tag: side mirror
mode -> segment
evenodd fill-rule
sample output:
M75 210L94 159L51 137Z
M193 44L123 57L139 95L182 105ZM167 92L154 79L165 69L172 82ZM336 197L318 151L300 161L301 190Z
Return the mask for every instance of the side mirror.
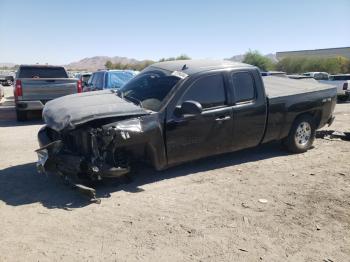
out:
M201 114L203 110L201 104L198 102L190 100L186 101L184 101L181 106L177 106L175 110L175 114L178 116L183 115L197 115Z

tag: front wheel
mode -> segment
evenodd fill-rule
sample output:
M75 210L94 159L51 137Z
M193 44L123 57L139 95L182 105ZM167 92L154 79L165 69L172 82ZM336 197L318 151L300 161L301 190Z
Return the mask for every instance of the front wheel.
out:
M303 115L305 116L298 117L294 122L287 138L285 138L283 142L286 147L288 151L295 153L301 153L305 152L310 149L315 139L316 129L314 120L312 116L308 115Z

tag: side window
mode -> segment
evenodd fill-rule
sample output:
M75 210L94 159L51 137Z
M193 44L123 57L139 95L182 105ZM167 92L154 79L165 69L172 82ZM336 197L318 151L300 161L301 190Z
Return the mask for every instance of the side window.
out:
M202 105L203 109L211 108L221 106L226 104L226 98L224 84L222 74L217 74L219 75L215 75L207 76L203 77L194 82L186 92L181 101L193 100L198 102Z
M239 72L237 73L233 73L232 76L233 83L235 95L235 99L236 103L254 100L255 96L255 87L254 80L251 74L247 72Z
M95 73L93 73L88 81L88 86L93 86L94 83Z
M103 89L103 80L104 72L98 72L97 74L96 72L96 77L95 81L97 82L94 83L94 87L97 89Z

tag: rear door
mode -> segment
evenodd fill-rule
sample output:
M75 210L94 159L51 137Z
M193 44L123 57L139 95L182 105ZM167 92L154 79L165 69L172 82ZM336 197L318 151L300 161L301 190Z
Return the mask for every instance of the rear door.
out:
M174 103L181 106L182 102L190 100L198 102L202 105L203 111L200 115L190 116L176 116L173 109L169 110L166 122L166 141L168 160L168 164L172 164L182 162L220 153L229 150L232 133L232 110L228 102L228 96L223 74L218 72L201 76L188 84L184 89L183 95Z
M93 91L102 90L104 87L104 82L105 82L104 78L105 72L101 71L102 72L97 72L93 74L93 78L91 84L91 90Z
M76 93L77 91L77 79L69 79L67 73L63 67L41 67L37 66L33 67L26 66L19 69L18 79L21 80L22 86L22 100L39 100L44 101L49 100L66 95Z
M267 107L266 98L263 85L261 78L256 71L248 70L244 71L234 71L229 74L230 82L234 90L234 104L233 108L234 128L232 144L232 149L237 150L257 146L262 139L264 134L267 114Z

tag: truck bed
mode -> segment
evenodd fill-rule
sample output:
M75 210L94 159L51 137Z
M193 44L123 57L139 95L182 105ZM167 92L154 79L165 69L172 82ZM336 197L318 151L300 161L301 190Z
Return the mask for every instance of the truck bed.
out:
M266 94L269 99L290 96L301 94L317 92L323 90L328 90L336 87L331 85L321 84L316 82L300 80L296 80L292 79L273 76L262 77L264 83Z
M325 125L334 109L337 94L336 87L328 85L306 81L271 76L262 77L265 86L265 90L268 100L268 113L266 133L263 142L269 142L269 141L281 139L287 136L293 122L296 117L304 112L314 112L317 114L318 124L317 122L318 127Z

